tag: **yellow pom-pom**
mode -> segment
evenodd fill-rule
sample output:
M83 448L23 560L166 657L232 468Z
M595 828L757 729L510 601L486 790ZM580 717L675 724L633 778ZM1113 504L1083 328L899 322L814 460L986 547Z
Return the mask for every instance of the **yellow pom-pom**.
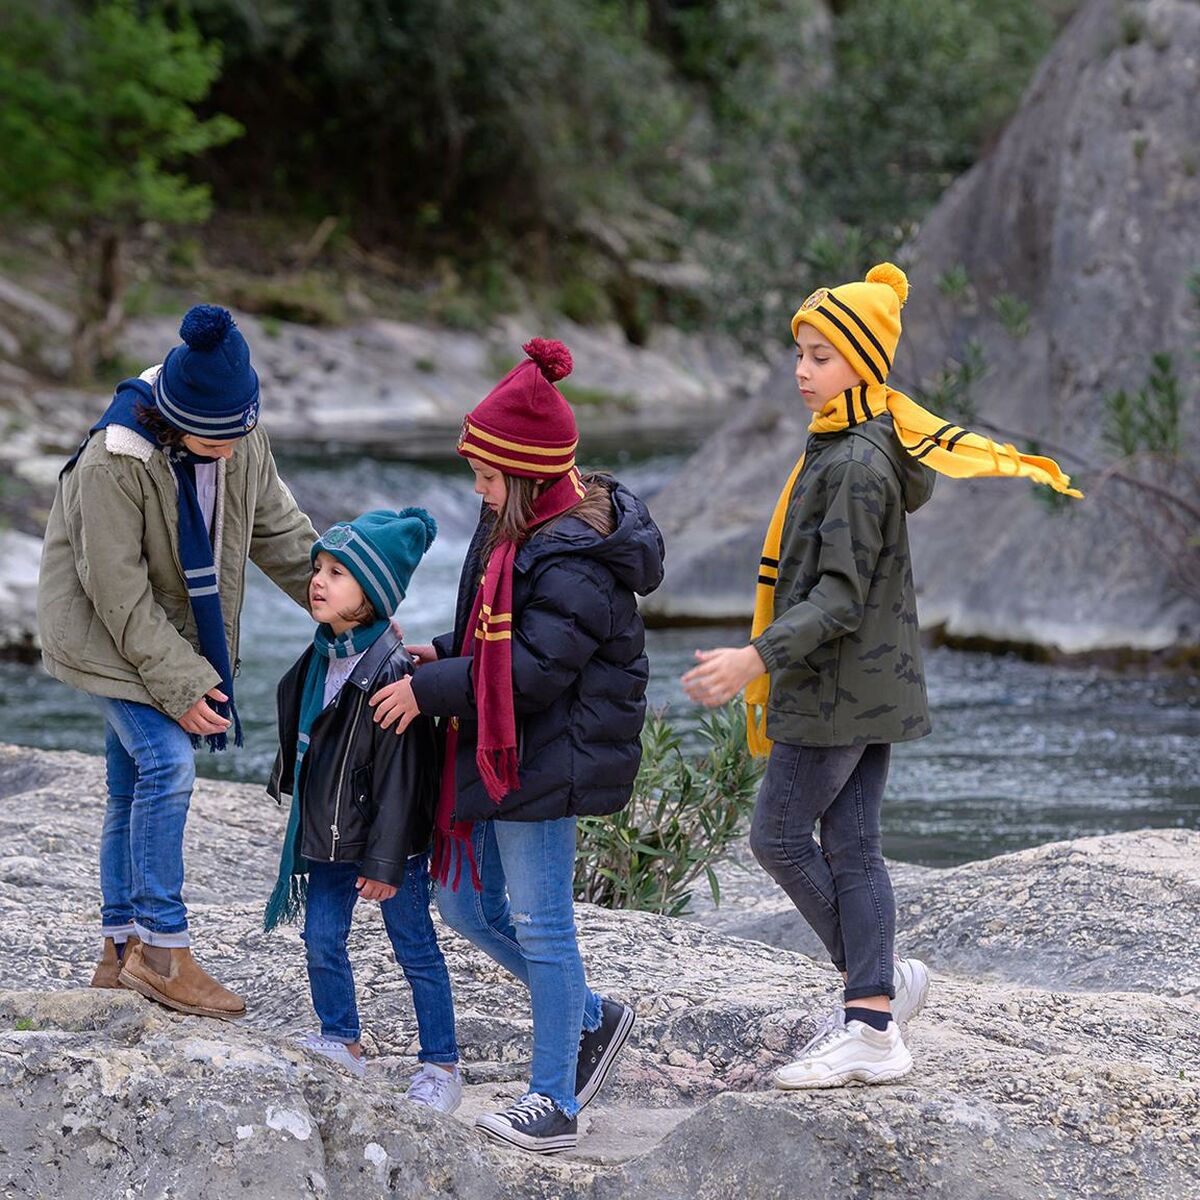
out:
M897 266L889 262L884 262L873 267L868 271L865 277L866 282L884 284L891 287L896 293L902 308L905 303L908 295L909 287L906 274Z

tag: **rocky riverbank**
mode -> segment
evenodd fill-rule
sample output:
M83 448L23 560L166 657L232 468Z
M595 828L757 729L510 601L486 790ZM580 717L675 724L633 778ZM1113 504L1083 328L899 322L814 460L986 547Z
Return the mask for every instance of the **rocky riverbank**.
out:
M289 1049L287 1034L312 1026L296 931L263 936L259 920L285 818L256 786L200 784L188 828L189 898L199 956L247 998L250 1016L234 1026L171 1014L131 994L87 992L98 900L93 862L103 801L103 764L94 757L0 748L0 1145L0 1192L11 1197L166 1195L282 1197L463 1196L661 1200L665 1197L971 1198L1107 1197L1195 1200L1200 1169L1200 982L1185 960L1196 939L1199 834L1176 831L1064 844L946 871L911 871L901 882L905 948L926 953L936 975L929 1005L907 1034L918 1065L908 1080L887 1088L789 1096L766 1091L771 1068L795 1053L838 994L833 970L803 954L723 932L751 902L759 882L731 865L728 906L693 923L579 906L578 919L592 983L635 1004L640 1020L614 1079L586 1114L580 1150L550 1163L481 1142L467 1124L472 1114L520 1091L529 1052L528 1006L522 991L443 930L457 1001L469 1099L452 1119L412 1110L398 1098L415 1053L409 990L390 958L376 908L364 905L351 942L372 1062L363 1083Z

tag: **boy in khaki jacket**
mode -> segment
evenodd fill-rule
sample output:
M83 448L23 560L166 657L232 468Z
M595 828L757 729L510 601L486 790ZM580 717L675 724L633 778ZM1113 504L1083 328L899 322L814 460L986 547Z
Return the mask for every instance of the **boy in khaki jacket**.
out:
M213 750L225 750L228 731L241 744L241 730L233 695L246 560L251 559L298 603L306 607L314 529L279 478L266 435L258 428L259 388L246 343L226 310L204 305L189 310L180 328L184 343L171 350L163 364L119 385L111 405L63 470L49 520L39 579L38 615L45 667L53 676L95 697L105 719L108 801L100 847L103 952L91 985L128 987L179 1011L232 1018L244 1014L244 1001L205 973L191 956L183 887L183 833L195 777L194 749L203 737Z

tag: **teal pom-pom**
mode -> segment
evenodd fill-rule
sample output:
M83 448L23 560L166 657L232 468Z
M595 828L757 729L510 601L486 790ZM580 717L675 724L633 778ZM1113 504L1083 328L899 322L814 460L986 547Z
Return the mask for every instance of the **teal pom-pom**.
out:
M396 514L401 518L412 518L418 520L425 526L425 551L429 549L437 535L437 523L430 513L423 508L414 506L402 509Z
M218 347L234 324L233 316L226 309L213 305L201 304L193 307L186 313L180 327L180 334L183 340L193 351L210 351Z

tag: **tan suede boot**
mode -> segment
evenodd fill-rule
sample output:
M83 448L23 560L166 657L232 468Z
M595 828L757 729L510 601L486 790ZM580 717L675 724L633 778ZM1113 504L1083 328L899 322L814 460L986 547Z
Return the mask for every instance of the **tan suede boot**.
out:
M245 1004L241 998L215 981L198 965L187 947L170 948L170 972L165 976L152 969L145 960L141 942L126 952L119 980L122 985L175 1010L190 1014L230 1019L245 1015Z
M118 957L114 940L106 936L102 953L89 987L105 989L117 989L121 987L118 978L123 964L122 959ZM141 940L132 934L124 945L126 955Z

